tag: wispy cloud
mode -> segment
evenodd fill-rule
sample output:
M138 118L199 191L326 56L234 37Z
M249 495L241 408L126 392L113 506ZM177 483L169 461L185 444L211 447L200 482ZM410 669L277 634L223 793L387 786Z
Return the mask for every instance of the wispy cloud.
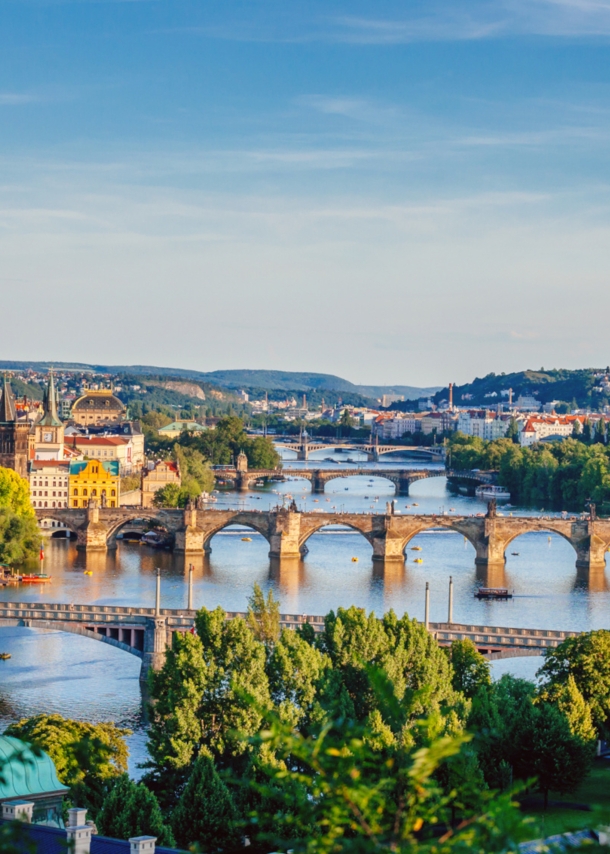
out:
M38 100L34 95L23 93L0 92L0 106L8 106L28 104Z

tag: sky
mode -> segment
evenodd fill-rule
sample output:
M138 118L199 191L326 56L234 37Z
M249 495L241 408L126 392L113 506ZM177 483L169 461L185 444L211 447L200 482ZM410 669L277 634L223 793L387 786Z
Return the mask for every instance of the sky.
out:
M607 331L610 301L610 0L348 0L3 0L0 4L0 358L171 366L201 370L241 368L313 371L337 374L356 383L428 385L463 382L487 373L535 368L604 366L610 361Z

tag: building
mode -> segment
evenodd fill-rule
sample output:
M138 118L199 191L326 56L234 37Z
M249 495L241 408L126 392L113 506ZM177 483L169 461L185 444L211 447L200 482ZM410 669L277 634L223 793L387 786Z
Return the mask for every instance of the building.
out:
M89 425L109 423L126 420L126 406L113 394L112 389L87 389L84 394L75 401L71 410L71 419L79 424Z
M381 402L381 406L384 408L388 408L392 403L396 402L400 402L404 401L404 395L401 395L393 393L387 393L382 395Z
M73 433L67 437L66 446L69 450L77 452L81 456L92 459L118 462L121 475L129 474L142 468L143 460L143 452L136 466L133 440L131 436L122 436L85 434Z
M64 827L62 815L63 801L69 790L59 782L54 764L50 757L42 751L33 752L26 743L14 737L0 736L0 763L2 767L2 777L0 781L0 802L2 806L3 820L15 818L14 811L5 808L17 799L25 799L29 802L28 819L31 824L60 828Z
M543 440L553 438L561 439L566 438L572 435L575 421L584 422L585 417L569 416L535 415L526 419L521 426L519 434L519 441L522 446L526 447Z
M538 412L542 406L541 402L536 399L533 395L520 395L515 405L518 410L525 411Z
M196 422L189 420L177 420L159 429L158 432L159 436L166 439L173 439L179 437L183 431L192 432L204 432L208 428Z
M487 441L491 441L506 436L511 420L511 415L500 415L492 411L486 410L465 410L459 412L457 420L457 430L465 435L472 436L476 436Z
M413 434L421 429L421 417L417 417L412 414L397 414L396 417L376 419L374 433L381 439L385 441L396 439L401 437L408 433Z
M4 377L2 395L0 399L0 466L14 470L22 477L27 478L27 471L29 452L29 439L30 425L28 421L18 421L14 397L6 373Z
M34 508L68 508L69 471L70 465L69 461L49 460L32 460L30 463L29 480L31 503Z
M118 460L100 461L91 459L71 462L69 468L69 507L74 508L86 508L91 500L95 501L99 506L118 507L120 500L120 468Z
M33 451L32 455L35 460L55 460L60 461L64 459L64 426L57 413L57 400L53 372L50 370L48 386L43 399L43 416L33 427Z
M142 483L142 499L141 503L143 507L149 507L153 506L155 493L169 484L174 484L180 487L181 483L180 471L177 463L170 461L159 461L153 469L143 472Z
M421 430L424 435L429 435L435 432L439 435L443 432L443 418L441 412L429 412L421 416Z

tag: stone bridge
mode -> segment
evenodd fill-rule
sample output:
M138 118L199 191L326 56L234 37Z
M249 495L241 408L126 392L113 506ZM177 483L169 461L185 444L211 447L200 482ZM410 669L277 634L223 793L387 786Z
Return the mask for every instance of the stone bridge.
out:
M309 480L312 485L312 493L324 493L326 484L334 479L358 476L386 478L396 486L396 494L408 495L410 484L422 479L437 477L446 477L451 479L466 480L473 484L487 483L493 481L493 476L486 472L457 471L442 469L369 469L365 468L345 469L323 469L305 470L301 469L289 470L284 469L262 470L249 469L237 470L234 466L214 470L215 478L231 481L237 491L247 491L255 481L270 478L280 478L284 480L288 477Z
M310 453L323 450L339 450L360 452L366 454L369 461L376 461L382 456L390 453L401 452L417 452L441 461L445 459L445 450L444 446L429 447L396 445L382 445L375 442L358 444L309 442L297 441L286 441L282 442L274 442L275 448L296 451L298 460L308 460Z
M160 604L160 581L158 576L156 604L154 608L56 603L24 603L0 602L0 627L26 627L67 632L103 642L138 657L142 662L140 679L145 679L150 669L157 670L163 666L166 650L171 647L173 636L177 633L185 633L193 630L196 611L191 607L180 609L161 609ZM440 644L446 646L455 640L470 638L482 653L492 658L520 655L540 655L544 650L555 647L568 637L575 636L575 632L488 627L445 623L429 623L428 628ZM324 626L324 616L281 615L280 620L283 628L296 628L309 622L318 633ZM227 620L246 615L235 612L227 612ZM192 604L192 587L189 583L189 604Z
M125 507L116 509L92 507L86 510L37 510L38 519L54 519L77 534L77 548L89 551L101 551L116 547L116 536L119 530L135 520L147 519L155 526L163 527L172 535L176 552L187 554L200 554L210 550L210 541L215 534L231 525L245 526L260 533L268 541L270 558L298 559L305 553L307 540L320 529L330 525L342 525L357 531L371 544L373 561L390 562L403 562L407 544L419 533L436 528L457 531L471 543L475 550L475 565L483 567L504 568L506 548L517 536L530 532L554 532L568 541L575 550L576 567L588 573L603 573L605 566L605 554L610 545L610 520L549 517L515 517L497 516L491 506L487 516L410 515L304 512L283 508L267 511L206 509L164 510Z

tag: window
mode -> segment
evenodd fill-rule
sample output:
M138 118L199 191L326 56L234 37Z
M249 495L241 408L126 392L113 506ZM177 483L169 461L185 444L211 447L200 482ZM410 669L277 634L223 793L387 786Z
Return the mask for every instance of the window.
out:
M83 488L83 493L82 491L83 496L87 496L88 492L87 488Z
M73 507L78 507L78 500L73 500Z
M111 492L111 496L115 497L116 493L115 489L112 489Z
M114 508L115 506L115 501L113 501L111 500L110 504L111 508Z
M97 489L93 488L95 489L92 489L91 494L93 496L97 496Z
M75 488L73 490L73 495L77 496L78 494L78 490L79 489Z

